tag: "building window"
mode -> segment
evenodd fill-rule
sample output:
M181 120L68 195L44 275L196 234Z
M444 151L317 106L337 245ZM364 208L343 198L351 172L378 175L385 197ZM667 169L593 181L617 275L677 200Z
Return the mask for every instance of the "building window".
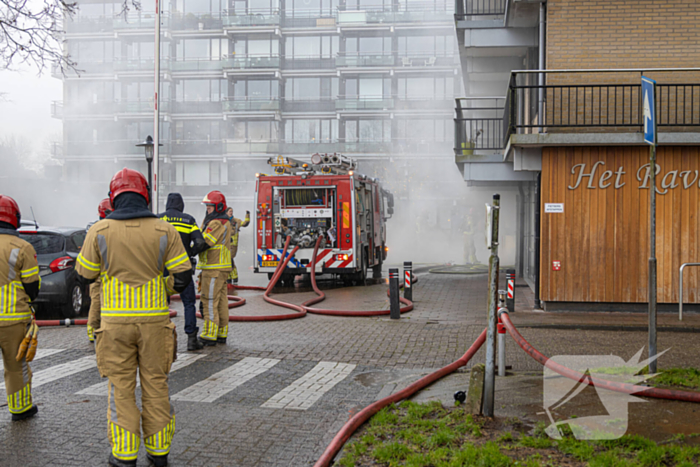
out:
M285 141L289 143L325 143L338 141L338 119L290 119L285 122Z

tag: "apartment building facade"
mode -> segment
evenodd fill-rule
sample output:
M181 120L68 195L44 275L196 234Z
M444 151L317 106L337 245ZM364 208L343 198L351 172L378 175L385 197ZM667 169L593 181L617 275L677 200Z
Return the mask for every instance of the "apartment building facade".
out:
M309 158L312 153L338 152L360 160L363 172L386 179L404 170L401 161L430 158L447 162L451 154L453 98L461 91L453 21L453 4L448 0L425 2L370 0L172 0L163 5L161 25L161 150L160 192L181 191L187 203L199 202L207 191L218 188L239 206L251 209L255 173L267 171L266 159L278 155ZM126 165L146 172L142 149L134 146L153 132L154 1L141 1L141 8L121 15L121 2L81 0L76 18L65 20L66 49L81 72L54 75L63 81L64 101L54 103L54 115L63 120L63 143L56 146L55 155L64 161L64 179L103 187L115 170ZM409 195L411 190L398 184L393 188Z
M698 205L697 160L700 153L700 71L697 67L700 4L678 0L651 1L551 0L535 2L508 0L482 3L457 1L459 46L463 69L474 72L474 58L488 49L512 58L512 64L497 72L503 90L494 96L491 89L479 89L465 72L465 88L476 92L457 102L455 126L455 161L464 167L465 178L494 187L517 186L519 231L522 247L518 260L520 273L528 279L542 305L550 310L598 307L603 310L644 309L648 298L648 259L650 255L650 217L649 146L643 142L645 103L641 88L642 75L656 80L655 115L658 123L656 244L658 267L658 302L672 308L681 298L687 303L699 304L700 275L689 268L684 277L685 298L679 296L679 273L681 264L698 261ZM475 126L484 127L487 121L493 129L487 140L474 140ZM501 98L488 108L483 97Z

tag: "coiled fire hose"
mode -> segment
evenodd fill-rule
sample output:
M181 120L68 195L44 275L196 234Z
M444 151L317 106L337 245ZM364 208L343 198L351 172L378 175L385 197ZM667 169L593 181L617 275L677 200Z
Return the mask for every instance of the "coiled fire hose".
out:
M370 316L389 315L391 310L355 311L333 310L327 309L311 308L311 306L325 300L326 294L318 288L315 275L317 256L318 251L322 237L318 237L313 253L311 264L311 281L314 292L319 296L315 298L307 301L301 305L307 313L337 316L357 317ZM402 297L399 297L400 302L406 306L400 308L400 312L404 313L412 310L414 306L412 302Z

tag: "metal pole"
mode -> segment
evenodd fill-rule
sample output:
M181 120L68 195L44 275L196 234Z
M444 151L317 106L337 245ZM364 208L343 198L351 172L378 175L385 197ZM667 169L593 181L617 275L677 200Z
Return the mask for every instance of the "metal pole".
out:
M412 291L412 262L404 262L404 298L408 300L413 300Z
M655 145L650 145L650 168L651 172L650 193L650 247L649 270L649 305L648 309L649 345L649 359L657 355L657 338L656 334L657 328L657 271L656 248L656 149ZM650 361L649 366L649 373L656 373L657 369L657 363L655 359Z
M147 161L148 169L148 176L149 184L152 183L152 161ZM153 207L152 206L153 198L153 193L151 190L151 195L149 201L149 208Z
M497 296L499 265L498 248L498 233L500 198L500 194L494 194L493 198L492 215L491 253L489 261L489 282L488 305L488 322L486 346L486 358L483 399L483 415L489 417L494 417L495 381L496 337L497 329Z
M545 2L540 3L539 18L539 41L538 66L539 70L544 70L546 66L545 59L546 22L546 17ZM538 122L541 127L539 131L544 132L544 101L545 97L544 93L545 75L540 73L538 76Z
M400 319L400 313L399 290L399 272L398 268L393 268L389 270L390 301L390 319Z
M155 49L154 54L155 58L154 87L154 149L153 172L152 179L148 178L151 186L152 211L157 214L159 212L158 199L159 152L159 101L160 79L160 33L161 15L160 0L155 0L156 17L155 26Z

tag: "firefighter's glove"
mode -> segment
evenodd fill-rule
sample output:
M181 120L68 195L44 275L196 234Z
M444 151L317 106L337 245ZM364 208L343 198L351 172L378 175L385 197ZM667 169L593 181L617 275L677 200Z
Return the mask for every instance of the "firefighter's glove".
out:
M16 361L19 362L24 358L28 356L28 349L31 343L35 324L33 320L28 327L27 332L19 347L18 352L16 356ZM35 349L34 353L37 351ZM36 339L36 337L33 338Z
M35 321L33 321L34 329L32 338L28 349L26 355L26 361L29 362L33 361L34 357L35 357L38 345L38 341L37 337L38 333L38 326Z

